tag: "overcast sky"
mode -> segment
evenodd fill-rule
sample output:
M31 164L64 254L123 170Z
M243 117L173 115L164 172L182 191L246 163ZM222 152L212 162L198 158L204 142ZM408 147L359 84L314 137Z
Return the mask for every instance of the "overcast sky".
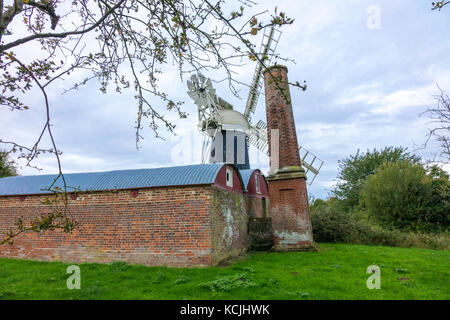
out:
M441 12L431 11L430 0L404 1L322 0L308 1L261 1L252 9L255 13L276 6L296 20L294 24L283 29L277 52L296 61L288 64L290 81L307 81L308 91L291 90L299 143L325 161L322 171L308 190L312 196L326 198L336 176L338 161L357 151L388 146L403 146L413 150L425 141L426 119L418 115L434 103L433 96L439 92L436 84L450 93L450 8ZM132 94L119 95L112 91L106 95L101 94L96 83L70 94L60 95L68 83L58 83L51 90L53 128L57 145L64 153L62 157L63 169L66 173L166 166L198 163L201 139L197 132L197 109L186 93L187 88L174 70L163 74L160 85L165 92L186 101L183 109L189 113L188 119L179 120L173 115L168 116L177 123L176 136L162 134L167 140L155 139L150 130L145 130L141 148L136 151L134 124L136 108ZM32 144L44 121L39 95L30 94L28 98L33 108L25 112L16 112L0 109L0 138L26 144ZM42 171L24 167L19 170L22 175L56 173L56 160L51 157L39 157L35 163ZM244 86L241 100L233 96L225 84L215 84L218 95L232 103L236 110L244 110L247 93ZM250 163L264 170L268 170L268 158L252 149ZM250 82L256 65L249 63L237 76L240 81ZM264 96L261 95L254 120L264 119ZM417 153L430 159L434 151L432 147Z

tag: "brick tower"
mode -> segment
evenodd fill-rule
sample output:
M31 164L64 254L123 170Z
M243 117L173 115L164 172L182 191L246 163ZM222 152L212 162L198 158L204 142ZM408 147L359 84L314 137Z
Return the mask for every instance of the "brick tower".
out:
M313 250L317 248L313 241L306 184L306 174L301 162L293 112L287 76L287 68L276 64L264 72L267 126L269 146L270 164L270 170L267 178L269 190L271 216L272 220L274 240L273 250L280 251L294 251Z

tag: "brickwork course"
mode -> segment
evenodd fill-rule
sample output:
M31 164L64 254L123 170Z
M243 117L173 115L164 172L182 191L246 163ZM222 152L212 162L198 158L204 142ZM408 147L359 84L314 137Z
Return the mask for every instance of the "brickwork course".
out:
M7 244L0 246L0 257L31 259L44 261L89 262L109 263L115 261L123 261L148 265L163 265L179 267L212 266L228 259L245 253L248 248L247 226L248 220L246 199L239 174L234 167L223 165L212 184L177 186L83 192L70 195L68 205L68 216L80 223L71 234L56 229L40 233L26 232L14 239L13 245ZM53 195L41 194L39 195L14 195L0 196L0 233L5 234L19 218L23 218L25 223L55 209L51 202ZM225 176L226 168L233 168L233 187L227 186Z
M271 147L272 135L272 129L279 130L279 167L296 166L301 166L294 116L292 107L286 67L280 66L274 66L264 73L265 87L266 111L269 145ZM269 156L272 158L272 151L269 146Z
M273 145L273 130L279 130L278 153L278 164L273 160L277 155L272 154L273 150L269 149L271 162L270 174L267 178L269 190L270 206L270 214L272 219L273 237L274 242L273 250L280 251L292 251L311 250L316 248L313 240L307 192L305 171L301 166L301 162L291 98L290 94L286 67L275 65L264 72L266 109L269 146Z

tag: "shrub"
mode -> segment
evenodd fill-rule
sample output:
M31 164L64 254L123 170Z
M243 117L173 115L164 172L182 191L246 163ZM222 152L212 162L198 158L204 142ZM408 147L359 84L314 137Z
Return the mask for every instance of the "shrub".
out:
M427 198L425 206L426 210L422 218L418 224L418 228L427 232L443 231L447 231L450 225L450 185L449 174L437 166L433 166L429 168L428 176L431 178L431 194L429 198Z
M407 148L399 147L387 147L381 150L374 149L373 151L367 150L367 153L361 153L359 149L355 155L351 155L345 159L337 161L339 164L337 180L337 185L332 191L333 196L342 201L342 205L348 210L358 206L360 200L359 195L362 187L366 179L375 172L376 169L381 165L385 163L400 161L406 160L413 163L417 163L420 159L418 156L408 153Z
M382 227L371 224L363 219L357 217L357 215L340 211L332 211L327 209L320 211L312 211L311 216L314 240L318 242L348 243L353 244L379 245L405 247L412 247L436 249L449 249L450 238L447 232L437 235L420 233L404 232L397 230L389 230Z
M440 171L440 176L436 177L438 168L428 174L426 169L420 164L407 161L386 163L379 167L374 174L368 177L362 189L361 200L371 218L386 228L393 229L436 231L442 231L447 229L449 220L448 213L450 209L448 202L449 185L447 177Z
M348 243L353 243L354 239L351 238L358 232L354 229L358 227L356 222L349 213L338 211L332 213L326 210L318 211L319 212L312 211L311 217L314 237L315 241L320 242L332 242L337 243L341 242Z

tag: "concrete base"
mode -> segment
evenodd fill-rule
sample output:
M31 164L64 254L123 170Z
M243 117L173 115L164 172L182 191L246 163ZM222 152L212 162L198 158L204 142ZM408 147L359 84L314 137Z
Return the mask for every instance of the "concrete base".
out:
M306 180L307 179L306 175L305 170L303 167L299 166L288 166L286 167L278 168L278 169L271 171L269 171L269 176L265 177L267 181L279 180L290 179L302 178Z

